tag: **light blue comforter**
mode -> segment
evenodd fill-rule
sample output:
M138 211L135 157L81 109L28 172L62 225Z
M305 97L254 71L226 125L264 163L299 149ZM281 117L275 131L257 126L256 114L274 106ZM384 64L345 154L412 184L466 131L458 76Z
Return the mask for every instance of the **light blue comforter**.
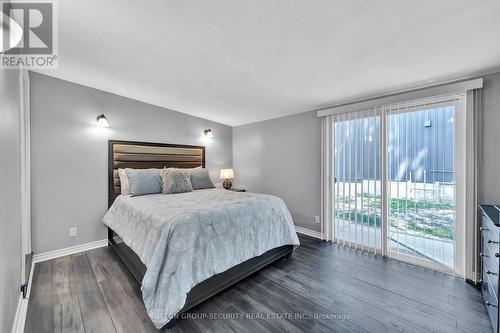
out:
M112 228L140 258L147 268L142 284L143 300L148 313L157 328L161 328L173 318L184 306L187 294L195 285L208 278L269 250L284 245L300 245L290 213L281 199L269 195L235 192L218 189L211 189L179 194L158 194L135 197L120 195L103 218L103 223Z

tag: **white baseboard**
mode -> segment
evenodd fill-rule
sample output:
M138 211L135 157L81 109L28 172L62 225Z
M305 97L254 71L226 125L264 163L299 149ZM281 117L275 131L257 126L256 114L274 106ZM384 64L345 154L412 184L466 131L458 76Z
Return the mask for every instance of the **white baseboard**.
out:
M56 250L34 255L33 260L35 263L53 259L73 254L90 250L97 248L107 246L108 242L107 238L102 240L96 241L78 245L66 248Z
M61 249L39 254L33 255L33 262L28 281L26 298L23 298L21 292L20 294L12 329L12 333L23 333L26 319L28 304L31 292L31 288L34 270L36 263L61 257L101 247L107 246L108 240L106 239L83 244Z
M13 324L12 329L12 333L22 333L24 330L26 316L27 310L28 299L24 299L22 295L22 293L20 293L17 307Z
M316 231L302 227L299 226L295 226L295 231L298 233L312 237L322 240L324 240L325 239L321 233L321 232Z
M35 263L33 262L31 266L31 270L28 278L28 282L26 294L26 298L23 298L22 292L20 294L18 303L14 320L12 328L12 333L23 333L24 331L27 312L29 298L31 291L32 282Z

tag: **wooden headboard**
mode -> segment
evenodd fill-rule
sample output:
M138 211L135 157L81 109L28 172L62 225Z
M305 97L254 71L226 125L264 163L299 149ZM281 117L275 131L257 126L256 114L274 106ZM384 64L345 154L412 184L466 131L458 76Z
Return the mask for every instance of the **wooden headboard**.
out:
M108 145L108 205L110 207L114 200L121 192L120 181L118 175L118 168L136 168L136 169L173 167L182 168L192 168L200 166L205 167L205 147L201 146L170 144L142 142L109 140Z

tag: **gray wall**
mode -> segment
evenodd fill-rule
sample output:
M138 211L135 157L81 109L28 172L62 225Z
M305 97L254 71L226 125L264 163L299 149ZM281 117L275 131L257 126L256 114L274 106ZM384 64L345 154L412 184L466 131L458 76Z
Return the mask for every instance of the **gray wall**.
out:
M233 163L235 175L234 185L245 187L250 191L275 195L282 198L291 212L295 224L309 229L319 231L321 226L314 223L314 215L320 215L320 197L321 139L321 123L314 112L309 112L237 127L233 128Z
M219 168L232 167L232 127L154 106L130 99L31 72L31 131L32 213L32 247L36 254L103 239L107 237L106 230L101 221L107 209L107 139L146 141L185 144L206 145L207 165L214 181L218 181ZM110 123L110 128L104 129L95 127L95 117L104 112ZM72 225L78 227L78 238L69 238L69 229ZM213 139L203 138L204 128L211 128L215 135Z
M20 152L19 129L19 97L18 70L0 70L0 173L2 177L0 188L0 224L1 228L0 237L0 332L10 332L13 322L20 292L21 278L21 256L20 229L21 225L20 188Z
M478 185L478 198L480 203L492 203L499 204L500 202L500 116L500 73L485 77L484 86L482 94L483 108L483 156L482 167L479 168Z
M31 74L32 124L32 150L33 248L38 253L105 238L105 230L99 222L106 209L107 169L107 139L137 140L207 145L208 164L214 180L218 181L217 173L220 167L230 167L234 153L235 185L245 187L250 191L273 194L282 198L290 209L296 225L319 231L320 227L314 223L314 216L320 214L320 122L314 111L233 128L232 146L230 127L164 109L93 89L36 74ZM484 161L479 173L479 201L500 203L500 178L497 171L500 160L498 148L500 135L500 73L486 77L483 92L484 118ZM96 114L104 112L112 124L108 131L102 131L94 126ZM216 136L212 141L200 137L204 127L212 127ZM68 229L72 226L79 226L79 236L75 239L68 238Z

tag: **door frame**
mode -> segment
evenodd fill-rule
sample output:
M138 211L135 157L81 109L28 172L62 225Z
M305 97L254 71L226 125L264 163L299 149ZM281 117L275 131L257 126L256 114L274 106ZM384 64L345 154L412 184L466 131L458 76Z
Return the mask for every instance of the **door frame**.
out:
M455 172L454 219L455 225L454 250L454 266L453 268L424 259L398 252L397 256L392 256L387 242L388 234L383 234L386 242L383 251L391 258L438 271L442 271L447 273L461 276L465 276L465 236L466 182L466 154L466 92L458 92L455 94L449 94L453 101L438 102L440 107L447 106L454 106L454 164ZM388 114L410 113L422 111L430 108L430 106L424 104L413 107L407 111L396 108L384 106L382 111L385 127L384 132L387 136L387 130ZM382 225L386 227L386 233L388 230L389 217L388 210L388 203L389 197L386 189L382 202L386 202L386 208L383 212ZM386 141L382 148L381 154L386 164L389 163L387 151L388 146ZM386 181L383 183L387 183L387 168L383 168L383 172L386 176ZM435 96L439 99L441 96Z
M26 286L32 265L31 223L31 202L30 151L30 91L29 74L27 70L22 69L19 71L20 111L19 117L20 161L21 177L20 181L21 185L21 257L22 264L21 269L21 284Z

